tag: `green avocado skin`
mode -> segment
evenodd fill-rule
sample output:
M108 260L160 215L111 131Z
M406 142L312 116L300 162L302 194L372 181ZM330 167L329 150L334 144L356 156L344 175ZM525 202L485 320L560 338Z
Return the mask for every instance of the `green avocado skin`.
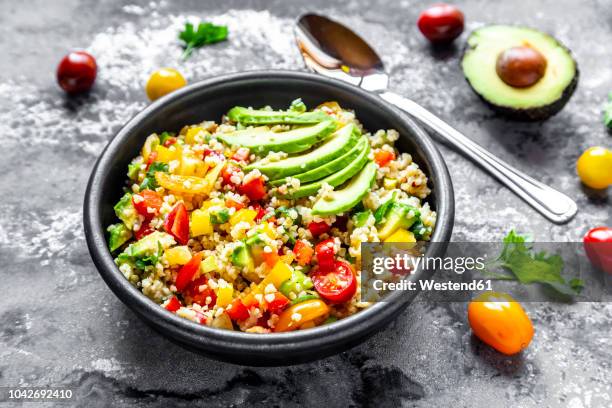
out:
M503 106L493 103L477 92L468 78L464 74L464 77L476 95L491 109L507 118L514 120L527 122L542 121L547 119L553 116L563 109L573 94L578 84L580 73L578 65L570 49L554 37L550 36L568 55L574 61L575 73L571 81L564 89L561 96L554 102L543 106L526 109L520 108L514 108L507 106ZM467 52L472 49L467 41L463 49L461 61L465 58Z
M287 194L288 198L297 198L314 195L318 192L324 182L334 187L340 185L360 171L367 162L370 149L370 147L367 142L357 158L346 167L340 171L327 177L314 182L302 185L294 191Z
M321 179L337 172L350 165L361 152L368 141L361 137L347 152L323 165L302 173L289 176L298 179L301 183L305 183ZM273 186L278 186L283 184L286 182L286 178L272 181L269 184Z
M344 189L332 192L332 199L328 200L324 198L320 198L313 206L312 215L328 215L339 214L352 208L365 196L370 188L376 176L377 165L372 162L368 162L360 171L349 183Z
M329 116L322 112L305 112L283 111L278 111L258 110L237 106L229 110L227 116L232 121L247 125L287 124L296 125L315 124L329 119Z
M305 172L318 168L342 155L354 147L361 133L352 125L348 125L340 129L323 144L310 152L299 156L274 162L263 164L256 162L246 167L245 170L249 171L253 169L258 169L272 180L276 180L283 179L279 184L283 183L286 177ZM328 142L336 146L331 151L328 146Z

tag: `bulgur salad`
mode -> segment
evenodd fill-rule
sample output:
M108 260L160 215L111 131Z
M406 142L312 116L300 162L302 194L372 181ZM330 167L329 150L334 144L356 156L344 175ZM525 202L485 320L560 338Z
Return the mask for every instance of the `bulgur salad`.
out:
M399 135L396 130L379 130L372 134L363 129L352 111L343 109L335 102L325 102L310 112L299 98L286 110L258 109L234 107L218 123L209 121L183 127L178 133L166 132L147 136L139 156L128 165L126 192L114 208L120 222L109 226L109 247L122 274L145 295L169 311L203 325L252 333L281 332L318 326L349 316L371 304L360 299L360 242L411 242L429 240L437 216L424 201L430 193L425 175L408 153L399 153L393 146Z

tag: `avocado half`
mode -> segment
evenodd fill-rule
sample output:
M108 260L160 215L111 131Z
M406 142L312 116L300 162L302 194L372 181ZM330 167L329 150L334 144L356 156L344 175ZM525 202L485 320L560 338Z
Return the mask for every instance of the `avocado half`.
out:
M476 93L493 109L513 119L531 121L547 119L560 111L571 97L577 85L579 74L577 64L570 51L552 36L530 28L500 25L493 25L481 28L472 32L467 41L467 45L462 58L462 67L465 78ZM545 57L547 64L544 74L534 85L526 88L516 88L505 83L497 74L496 65L498 56L507 49L519 46L528 46L537 50Z

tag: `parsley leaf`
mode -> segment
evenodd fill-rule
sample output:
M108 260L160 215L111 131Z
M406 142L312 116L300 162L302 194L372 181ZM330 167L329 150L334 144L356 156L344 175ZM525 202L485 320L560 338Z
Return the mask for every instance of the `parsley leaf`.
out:
M513 275L493 275L499 279L512 280L516 280L523 284L540 283L548 285L560 293L571 296L580 293L584 283L579 279L575 278L567 282L561 274L564 267L564 262L561 256L557 254L549 254L544 251L534 252L529 243L531 239L527 236L518 234L512 229L506 236L503 241L504 247L500 255L496 261L496 264L510 271Z
M604 106L603 122L608 129L612 129L612 91L608 96L608 100Z
M195 48L198 48L204 45L211 44L226 40L228 35L228 30L227 26L218 26L208 22L198 24L196 31L192 23L186 23L183 31L180 32L179 39L185 42L185 50L183 54L183 59L189 58Z
M143 181L140 186L140 191L147 189L153 190L158 187L157 182L155 178L155 172L168 172L169 168L168 164L161 162L155 162L150 165L145 177Z

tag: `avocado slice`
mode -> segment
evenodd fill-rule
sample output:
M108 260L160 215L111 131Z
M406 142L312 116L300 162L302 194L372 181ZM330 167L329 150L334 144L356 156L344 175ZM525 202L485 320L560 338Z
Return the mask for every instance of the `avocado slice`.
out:
M128 259L140 258L146 256L156 255L160 247L165 250L172 246L175 242L174 238L170 235L166 233L158 231L154 231L154 232L129 245L119 256L119 258Z
M327 120L312 126L299 127L285 132L273 132L267 127L260 127L219 134L216 136L227 144L247 147L257 153L266 153L270 151L282 151L288 153L298 153L307 150L315 144L328 138L333 133L336 128L336 122L331 120Z
M109 248L111 252L112 252L119 248L131 238L132 234L125 224L121 223L116 223L118 224L113 224L108 227L107 230L109 233Z
M381 240L385 239L398 229L401 228L409 229L413 224L419 220L420 214L419 210L406 204L393 202L386 214L382 224L378 230L378 235Z
M241 241L234 249L231 255L231 260L232 264L240 268L241 268L241 273L245 279L249 280L249 281L258 283L261 279L255 272L254 260L246 244Z
M325 143L305 154L289 157L285 159L274 162L256 162L246 167L247 171L254 169L258 169L272 180L276 180L313 169L336 158L352 148L361 134L354 125L348 124L335 132Z
M557 40L551 36L530 28L500 25L493 25L477 29L469 36L462 60L462 67L464 75L474 91L492 108L509 117L520 120L543 120L555 114L563 108L575 90L579 74L577 64L570 51ZM524 88L514 87L507 84L499 77L496 69L498 56L509 48L527 46L536 50L546 59L546 68L543 75L535 84Z
M259 110L237 106L229 110L227 116L231 121L240 123L246 125L283 124L299 125L314 124L324 121L329 120L329 116L322 112L301 112L294 110L285 111Z
M135 223L138 219L138 215L133 205L132 198L132 194L128 192L124 194L124 195L114 207L114 210L117 217L126 225L129 230L133 229Z
M325 177L338 172L352 163L360 154L366 146L368 142L366 138L360 138L354 146L349 151L329 162L316 168L310 170L306 172L293 175L290 177L298 179L302 183L318 180ZM272 181L268 183L273 186L278 186L286 183L286 178Z
M365 143L365 144L357 157L349 164L344 168L337 172L320 180L302 185L297 189L286 195L290 198L296 198L315 195L321 187L324 182L334 187L339 186L359 172L368 161L368 155L370 151L369 143Z
M326 215L339 214L352 208L358 203L369 190L376 175L376 171L377 167L375 163L369 162L362 168L360 172L351 179L342 189L331 192L328 196L320 198L314 205L312 211L312 215Z

